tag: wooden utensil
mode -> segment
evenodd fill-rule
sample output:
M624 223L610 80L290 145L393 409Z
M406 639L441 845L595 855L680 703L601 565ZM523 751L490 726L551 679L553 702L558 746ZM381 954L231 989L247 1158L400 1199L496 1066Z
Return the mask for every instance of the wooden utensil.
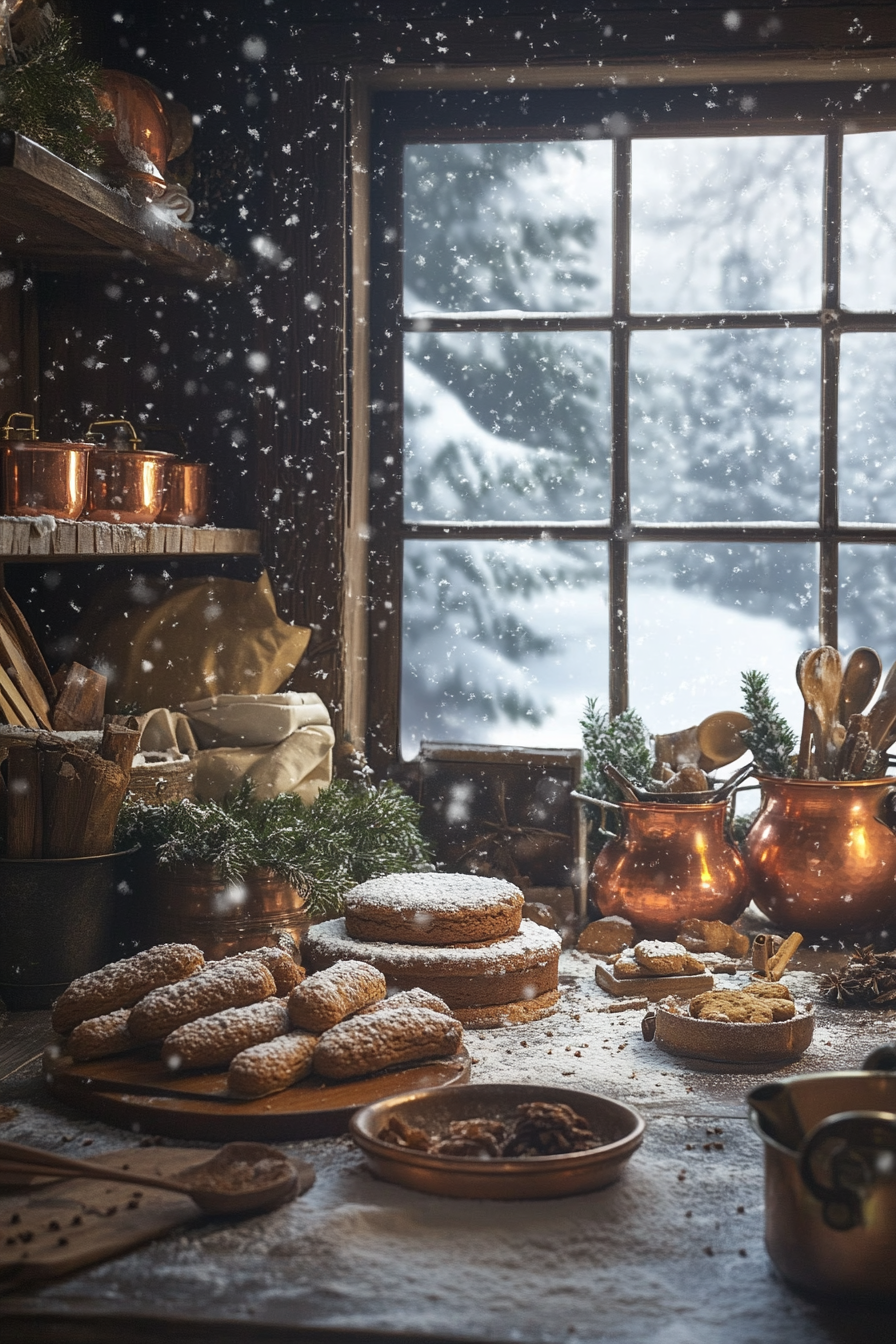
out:
M839 702L838 719L841 724L848 724L851 715L863 713L879 683L882 672L881 659L875 650L867 647L858 647L852 651L844 667Z
M869 734L871 750L880 750L896 717L896 661L891 666L884 681L879 697L869 712Z
M833 768L837 748L834 741L835 729L840 725L837 717L842 679L842 662L839 652L831 646L822 646L803 653L798 661L796 673L799 686L813 719L813 733L819 772L824 773Z
M283 1154L268 1145L253 1143L234 1143L226 1145L206 1161L185 1168L170 1178L147 1176L136 1177L133 1173L65 1157L25 1145L0 1141L0 1171L27 1169L38 1175L75 1175L132 1185L142 1185L188 1195L205 1213L224 1216L267 1211L283 1203L295 1193L299 1182L297 1171ZM261 1163L270 1163L270 1171L252 1178L251 1169Z
M747 715L737 711L721 711L706 717L697 727L697 737L702 757L708 759L716 768L733 762L747 750L741 734L751 727L751 721Z

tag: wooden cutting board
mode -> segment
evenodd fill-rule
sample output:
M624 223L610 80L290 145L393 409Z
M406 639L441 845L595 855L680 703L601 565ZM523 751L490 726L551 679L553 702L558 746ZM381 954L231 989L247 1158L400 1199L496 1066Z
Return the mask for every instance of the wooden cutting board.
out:
M225 1143L238 1140L273 1142L327 1136L346 1132L352 1113L367 1104L401 1092L441 1087L469 1081L471 1066L469 1053L463 1048L453 1056L385 1071L365 1078L333 1083L313 1076L284 1091L249 1101L228 1096L226 1072L173 1075L152 1050L86 1063L74 1063L69 1057L54 1057L51 1048L44 1056L43 1072L48 1089L62 1101L93 1116L134 1132Z
M13 1291L27 1284L53 1278L123 1253L136 1246L205 1217L188 1196L162 1190L80 1178L36 1183L11 1195L0 1190L0 1292ZM99 1155L93 1160L139 1174L170 1176L192 1163L209 1158L208 1149L151 1147L122 1150Z

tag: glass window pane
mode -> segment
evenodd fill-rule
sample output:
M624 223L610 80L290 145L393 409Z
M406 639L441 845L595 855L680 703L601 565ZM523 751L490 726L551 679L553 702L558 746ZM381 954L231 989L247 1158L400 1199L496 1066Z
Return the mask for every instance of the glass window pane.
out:
M840 517L843 522L895 523L896 519L896 344L895 333L845 333L841 339L838 432Z
M587 695L606 698L608 677L607 555L605 545L545 542L448 542L412 541L405 548L401 714L401 749L407 759L416 753L420 739L558 747L581 745L579 721Z
M810 521L818 517L819 486L820 348L817 331L789 330L650 332L632 334L630 366L631 510L634 521Z
M693 312L745 310L818 310L821 293L821 217L823 190L824 138L780 136L633 141L632 148L632 252L631 305L634 312Z
M879 651L885 671L896 658L896 547L881 545L840 545L839 578L840 600L838 630L841 649L845 652L859 646L869 646Z
M849 135L844 137L843 165L841 298L844 305L854 311L864 311L896 308L896 131Z
M772 693L797 734L802 724L802 702L794 676L799 653L817 644L818 564L816 545L704 544L635 544L631 545L629 578L630 702L653 731L672 731L700 722L708 713L742 706L741 674L756 668L769 674Z
M404 471L406 519L525 521L604 519L609 516L609 334L478 333L468 334L411 335L405 340Z
M612 142L604 141L411 145L404 152L404 279L406 312L609 311L611 287Z

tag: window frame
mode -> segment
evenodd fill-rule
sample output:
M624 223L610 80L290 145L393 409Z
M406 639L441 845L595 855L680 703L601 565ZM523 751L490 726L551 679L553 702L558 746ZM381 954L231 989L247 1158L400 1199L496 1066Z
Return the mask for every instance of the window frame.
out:
M628 547L634 541L816 542L819 554L819 634L821 642L837 645L840 544L896 544L896 525L841 523L837 489L837 379L840 336L845 332L896 331L896 311L844 312L840 302L840 235L843 140L847 133L896 129L896 83L864 81L855 91L852 81L762 84L750 79L704 81L675 87L610 85L544 90L382 92L373 98L370 123L369 456L370 534L368 597L368 753L375 768L388 770L401 763L400 726L403 549L407 540L546 539L606 543L609 561L609 708L614 715L628 707ZM468 523L403 518L403 343L406 333L417 332L609 331L611 343L610 517L607 522ZM632 331L785 329L793 326L821 332L821 373L819 510L815 523L633 523L629 510L629 348ZM403 315L402 163L405 146L416 143L509 141L608 138L614 141L612 307L608 314L488 316L455 313L417 319ZM630 307L631 144L635 138L823 134L825 139L822 229L822 273L818 309L802 313L746 312L632 315ZM753 111L743 111L745 97L752 100Z

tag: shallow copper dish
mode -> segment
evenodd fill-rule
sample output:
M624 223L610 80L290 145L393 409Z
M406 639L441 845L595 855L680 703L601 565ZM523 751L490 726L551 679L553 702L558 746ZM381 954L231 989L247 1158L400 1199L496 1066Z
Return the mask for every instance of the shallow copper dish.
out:
M801 1057L813 1039L815 1025L814 1006L809 1002L796 1003L796 1015L790 1021L766 1023L738 1023L707 1021L691 1017L686 1011L680 1014L658 1004L655 1011L655 1042L663 1051L733 1072L762 1072L789 1064Z
M445 1091L407 1092L373 1103L354 1115L349 1126L352 1137L365 1153L370 1169L382 1179L430 1194L483 1199L546 1199L585 1193L607 1186L618 1178L624 1165L642 1142L646 1122L635 1110L617 1101L591 1093L566 1088L529 1085L461 1084ZM514 1117L517 1105L537 1101L566 1104L582 1115L605 1142L587 1151L535 1158L477 1159L442 1156L399 1148L376 1137L392 1117L399 1114L406 1123L433 1131L445 1129L452 1121L482 1117L501 1119Z

